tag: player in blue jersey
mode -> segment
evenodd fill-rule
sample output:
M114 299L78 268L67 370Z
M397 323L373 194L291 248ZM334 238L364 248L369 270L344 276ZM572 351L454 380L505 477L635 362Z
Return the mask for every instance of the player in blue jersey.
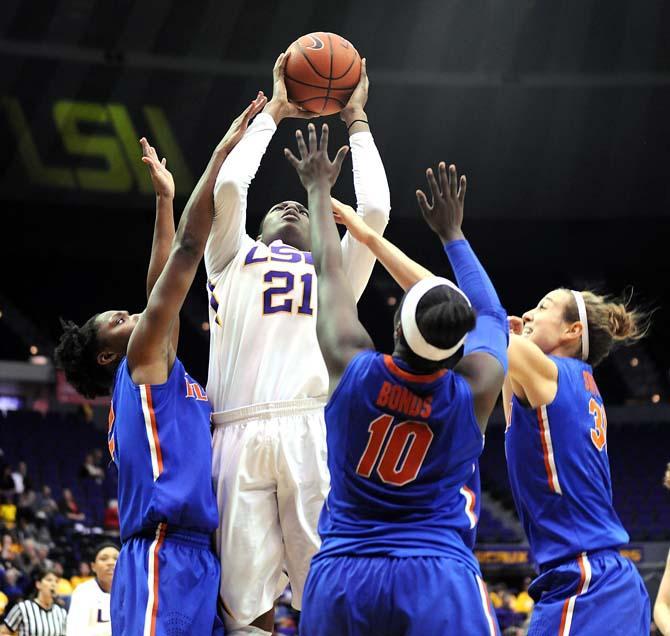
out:
M104 394L114 376L109 435L110 451L119 471L119 512L122 547L116 566L111 595L112 628L115 636L161 636L223 634L223 626L216 613L221 565L212 550L212 535L219 521L211 475L210 406L202 387L189 376L176 356L179 312L196 273L212 223L214 181L224 159L243 134L251 118L264 107L266 99L261 93L234 123L214 153L207 168L190 197L175 236L171 202L167 211L159 201L149 277L147 306L141 314L129 315L127 311L106 311L91 318L82 329L69 322L57 350L57 358L76 388L89 396ZM155 184L167 180L165 165L159 162L154 150L144 142L145 163L149 164Z
M502 385L506 365L507 317L490 282L461 232L465 179L458 190L455 168L450 181L443 164L440 171L441 190L431 170L428 175L435 203L424 210L427 222L440 235L463 290L443 278L429 277L414 285L403 298L395 319L395 348L393 356L378 354L358 318L354 296L342 265L339 237L332 215L330 192L347 149L341 148L332 164L327 155L328 128L324 125L319 147L314 126L309 126L309 149L298 131L300 159L285 151L307 191L311 222L312 252L318 279L317 335L329 373L329 404L325 407L331 488L320 518L321 549L312 559L303 602L300 633L306 636L465 634L499 634L498 627L474 555L462 538L471 525L462 491L483 448L483 432ZM445 366L465 341L465 355L451 372Z
M507 422L505 439L509 478L517 509L540 573L528 590L536 603L528 632L529 636L559 635L596 636L648 636L650 624L650 603L643 581L632 563L617 551L630 540L614 509L607 446L607 421L602 397L593 375L593 368L606 357L614 345L637 340L645 334L647 318L624 304L588 291L556 289L545 295L537 306L519 318L510 318L509 372L503 393Z

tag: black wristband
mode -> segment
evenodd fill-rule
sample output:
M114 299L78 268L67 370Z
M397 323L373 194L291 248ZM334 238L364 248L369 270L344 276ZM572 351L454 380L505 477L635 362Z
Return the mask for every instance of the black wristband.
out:
M347 127L347 133L349 130L355 123L360 122L370 125L369 124L367 120L359 119L354 119Z

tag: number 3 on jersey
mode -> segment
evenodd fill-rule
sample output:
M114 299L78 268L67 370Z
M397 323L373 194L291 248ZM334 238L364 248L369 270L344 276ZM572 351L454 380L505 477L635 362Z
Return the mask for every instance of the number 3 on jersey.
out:
M600 405L595 399L591 398L589 402L589 412L594 418L595 427L590 430L591 439L598 451L602 451L606 444L606 438L607 420L604 408L604 406Z
M422 422L404 421L393 425L393 415L382 415L371 422L368 429L370 437L356 469L357 474L369 479L375 466L379 478L385 483L402 486L415 480L423 463L433 438L433 432L427 424Z

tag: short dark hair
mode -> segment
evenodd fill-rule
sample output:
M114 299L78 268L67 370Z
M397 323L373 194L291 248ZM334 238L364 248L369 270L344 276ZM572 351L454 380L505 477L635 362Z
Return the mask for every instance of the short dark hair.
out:
M441 349L448 349L455 345L464 335L475 327L476 321L476 315L473 309L459 292L444 285L440 285L429 290L419 301L416 310L416 318L417 326L421 334L429 344ZM396 324L401 320L402 302L396 313ZM403 335L403 343L407 344L406 340Z
M92 563L96 560L99 553L103 550L107 548L113 548L119 551L120 549L118 545L111 541L105 541L96 545L92 551L91 550L89 562Z
M33 587L37 583L41 581L47 576L51 574L57 577L56 571L52 568L38 567L33 571L32 575Z
M71 321L60 320L63 331L62 335L55 350L55 359L58 366L64 370L67 379L81 395L90 399L110 393L114 377L115 365L100 365L96 359L101 348L97 333L96 319L99 313L87 320L82 327Z

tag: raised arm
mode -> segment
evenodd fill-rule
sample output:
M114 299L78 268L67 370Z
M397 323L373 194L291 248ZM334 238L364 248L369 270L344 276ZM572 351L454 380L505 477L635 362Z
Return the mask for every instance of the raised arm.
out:
M312 251L318 284L317 334L321 350L329 372L330 394L334 391L349 361L361 350L373 347L371 339L359 321L352 288L343 266L342 252L339 237L331 209L330 191L339 173L348 147L341 147L332 163L328 157L328 125L323 125L320 145L317 145L315 125L309 124L309 149L305 144L301 132L297 131L296 136L301 159L297 159L287 148L285 153L289 161L295 168L307 192L310 215L310 227Z
M169 258L152 291L146 307L133 331L128 347L128 361L134 383L159 384L166 380L175 358L175 348L171 345L170 336L174 325L197 270L212 225L213 209L212 194L217 173L229 152L244 134L249 122L265 105L266 99L261 93L233 123L227 134L215 150L206 169L193 191L184 209Z
M344 224L347 228L347 234L369 250L377 260L381 263L402 289L406 291L417 282L434 274L410 258L401 250L367 224L359 214L351 207L331 197L331 203L335 219L339 223Z
M142 162L147 165L156 196L156 213L150 260L148 268L146 287L147 300L167 261L170 253L175 235L175 230L173 204L175 193L175 186L173 177L166 167L166 158L160 160L154 147L150 145L146 138L142 137L140 141L142 149ZM177 319L174 324L172 336L172 345L176 349L179 331L179 320Z
M356 194L358 215L365 220L365 223L379 234L383 234L389 220L390 210L390 192L383 164L370 130L369 121L365 108L367 102L369 85L365 57L362 61L360 81L340 115L346 126L350 136L354 186ZM360 299L370 278L375 262L374 254L347 232L342 240L343 265L352 287L356 300Z
M417 200L427 224L440 237L460 288L469 298L473 308L477 313L477 322L474 330L468 334L464 349L464 356L454 369L467 380L473 393L475 414L483 432L501 390L507 366L507 352L508 334L507 315L487 274L462 233L462 226L466 180L465 175L458 179L455 165L450 165L448 173L445 163L439 163L439 185L432 170L426 172L433 203L428 203L426 196L421 190L417 190Z
M283 53L277 58L273 71L273 96L222 165L214 184L214 202L215 212L210 235L205 251L205 262L208 278L216 279L237 253L246 230L247 192L279 123L286 117L303 118L315 117L316 115L300 109L288 101L284 78L284 70L289 54Z
M354 175L354 187L356 191L357 213L372 228L380 234L384 232L388 223L391 206L391 197L384 167L370 130L369 120L365 108L368 98L369 85L366 61L364 57L361 63L361 78L346 105L340 113L340 118L345 124L349 133L349 142ZM342 258L344 270L349 278L357 302L362 295L370 279L375 262L374 254L347 232L342 239Z

